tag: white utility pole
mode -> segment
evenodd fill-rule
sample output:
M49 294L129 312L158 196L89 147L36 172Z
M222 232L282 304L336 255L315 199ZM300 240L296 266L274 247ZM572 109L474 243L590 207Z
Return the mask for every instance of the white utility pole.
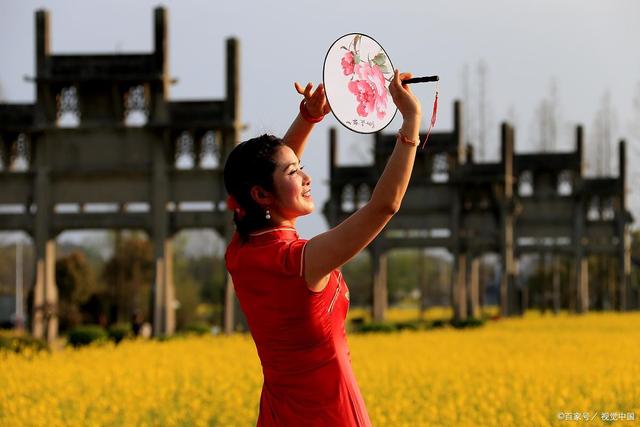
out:
M23 256L22 243L19 238L16 243L16 300L15 329L20 330L24 330L24 320L25 322L23 304Z

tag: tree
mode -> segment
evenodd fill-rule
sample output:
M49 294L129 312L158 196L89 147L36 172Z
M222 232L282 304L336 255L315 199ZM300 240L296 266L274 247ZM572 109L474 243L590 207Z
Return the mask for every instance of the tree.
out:
M418 252L410 249L406 250L398 249L390 253L388 264L388 290L389 304L392 305L400 302L414 289L419 288L419 270L418 265L421 260Z
M595 171L597 175L602 176L611 174L612 137L615 133L616 123L616 112L612 105L611 98L611 93L607 90L602 98L601 105L594 119L593 133L591 146L593 149L592 157L594 160Z
M176 312L176 329L180 330L193 323L197 320L197 307L200 302L200 296L202 283L197 281L192 274L192 269L190 268L191 260L187 258L175 256L174 265L175 298L179 301L179 307Z
M412 297L418 290L423 300L422 303L428 305L435 305L442 304L448 294L450 271L450 263L436 256L422 253L415 250L398 249L389 252L387 267L388 301L391 306L401 302L408 297ZM367 252L362 252L342 267L342 271L350 289L350 306L370 306L372 295L371 255Z
M343 275L350 290L350 306L367 306L371 304L372 286L371 263L371 256L367 251L363 251L342 267Z
M473 143L475 149L474 153L477 160L483 161L487 161L487 147L492 135L492 118L490 115L490 106L487 99L489 76L489 70L484 58L477 62L474 86L472 81L469 64L464 64L461 77L462 81L463 92L462 96L464 104L463 121L464 119L463 128L465 143Z
M93 293L97 291L95 277L94 273L87 261L85 255L81 252L75 251L56 261L56 281L59 299L58 304L58 314L61 330L67 330L83 323L82 305L88 301Z
M133 313L137 311L141 313L144 319L150 319L150 308L148 303L150 299L151 289L154 276L154 266L152 245L147 239L135 234L127 235L120 233L116 239L116 248L112 258L108 260L102 273L102 277L107 286L107 293L110 304L110 319L112 323L129 321Z
M222 295L223 285L226 275L226 269L223 257L216 255L214 256L202 256L185 258L186 266L192 277L199 285L199 298L213 304L223 304ZM179 255L176 251L176 257Z
M558 139L558 128L560 120L559 118L558 95L557 83L555 79L552 79L549 86L549 93L540 103L536 111L538 138L538 145L541 151L546 152L553 151L556 147Z

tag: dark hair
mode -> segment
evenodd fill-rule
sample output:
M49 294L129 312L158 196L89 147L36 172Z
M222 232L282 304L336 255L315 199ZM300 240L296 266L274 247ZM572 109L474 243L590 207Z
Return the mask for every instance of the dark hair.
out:
M234 223L242 241L246 242L249 238L249 232L268 227L271 221L265 218L265 211L251 196L250 192L252 187L257 185L268 191L273 191L274 187L273 180L273 173L276 167L274 156L278 149L285 145L281 139L267 133L263 135L247 140L234 147L227 158L224 168L224 182L227 193L233 197L246 214L241 218L234 211Z

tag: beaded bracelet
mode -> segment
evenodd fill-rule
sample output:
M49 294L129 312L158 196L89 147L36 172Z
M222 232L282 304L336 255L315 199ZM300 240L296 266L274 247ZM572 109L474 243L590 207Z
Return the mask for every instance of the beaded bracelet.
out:
M409 139L406 135L399 130L398 133L398 139L399 137L401 143L412 146L418 146L420 142L420 140L413 140Z
M321 121L324 117L324 115L322 115L318 117L314 117L310 115L306 107L305 99L303 99L300 104L300 113L304 120L310 123L317 123Z

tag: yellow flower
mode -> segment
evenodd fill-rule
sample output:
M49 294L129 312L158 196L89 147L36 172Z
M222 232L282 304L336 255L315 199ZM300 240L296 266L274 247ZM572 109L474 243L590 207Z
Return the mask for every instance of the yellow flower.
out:
M598 413L590 424L604 425L599 413L633 413L640 420L640 396L637 391L640 380L640 313L593 313L578 317L563 313L556 317L529 312L523 318L503 319L480 328L461 330L447 328L425 331L404 331L393 334L348 334L353 367L373 424L377 426L504 426L569 425L560 419L564 413ZM258 413L262 377L261 366L251 336L246 335L193 337L164 341L125 341L119 345L94 346L51 353L0 353L0 425L5 426L120 426L193 425L254 426ZM394 320L417 319L417 310L389 310L388 317ZM449 309L441 308L424 313L427 318L448 317ZM349 316L358 315L358 309L352 309Z

